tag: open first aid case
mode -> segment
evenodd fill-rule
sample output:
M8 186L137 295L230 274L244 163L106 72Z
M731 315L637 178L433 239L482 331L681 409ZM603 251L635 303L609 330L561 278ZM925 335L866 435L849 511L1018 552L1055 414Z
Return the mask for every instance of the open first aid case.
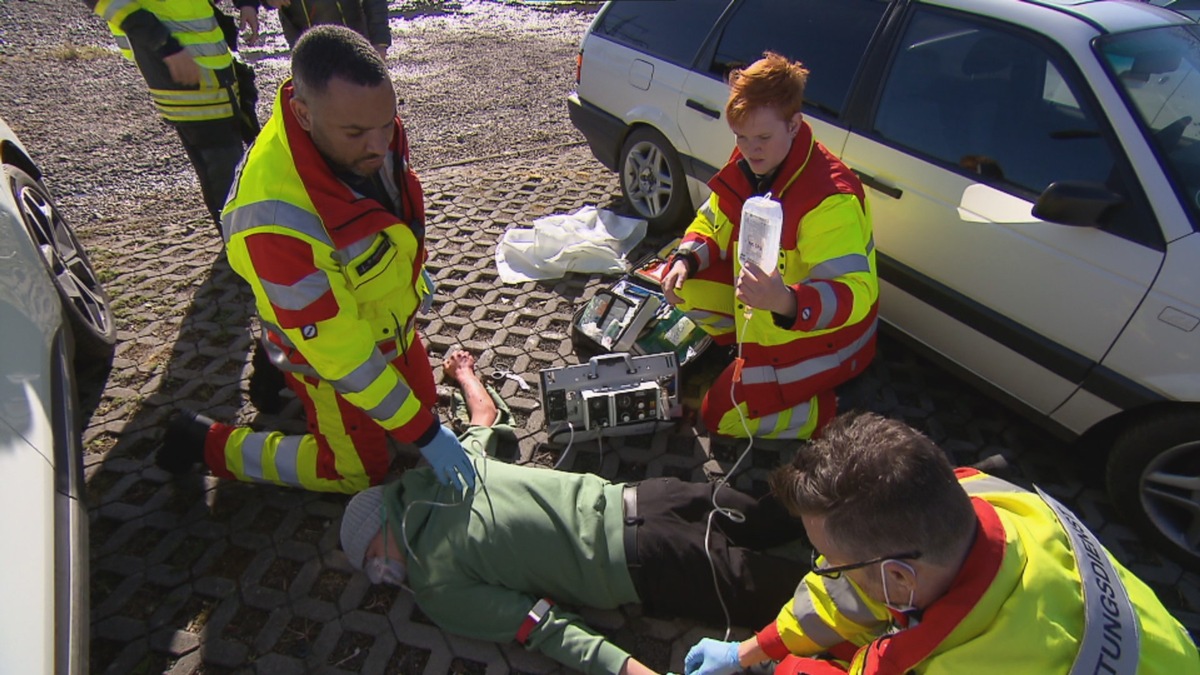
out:
M630 273L598 292L575 314L572 324L572 333L576 345L586 352L612 353L625 352L635 355L672 353L680 365L690 362L712 343L706 333L682 312L669 304L661 290L661 278L666 272L666 258L678 242L673 242L657 253L645 259Z

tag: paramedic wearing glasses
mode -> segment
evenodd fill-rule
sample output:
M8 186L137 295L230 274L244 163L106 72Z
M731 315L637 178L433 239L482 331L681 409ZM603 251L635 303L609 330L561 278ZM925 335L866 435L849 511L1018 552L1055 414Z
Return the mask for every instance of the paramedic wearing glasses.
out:
M712 193L687 230L663 280L664 294L721 345L741 344L739 357L719 376L703 400L701 415L708 430L722 436L802 439L812 438L837 411L834 388L862 372L874 357L878 290L871 221L863 187L857 176L814 138L811 126L802 119L801 108L808 70L769 51L762 60L731 74L726 116L738 145L727 165L708 182ZM783 223L777 266L767 270L739 262L738 240L743 207L749 198L768 194L782 205Z
M1118 563L1072 513L1046 495L1029 491L972 469L953 469L938 446L905 424L870 413L835 417L809 449L771 475L772 494L803 523L815 551L812 569L774 621L744 643L703 640L685 656L685 675L727 675L768 660L780 661L775 675L812 675L902 673L1074 673L1138 674L1200 672L1200 660L1192 640L1146 585Z

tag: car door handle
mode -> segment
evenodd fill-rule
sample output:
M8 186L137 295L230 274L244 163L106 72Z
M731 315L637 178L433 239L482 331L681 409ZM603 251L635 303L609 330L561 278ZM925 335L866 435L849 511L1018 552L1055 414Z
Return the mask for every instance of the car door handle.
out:
M901 199L903 191L896 187L888 184L870 175L856 169L852 171L858 176L862 183L895 199Z
M698 100L688 98L685 103L687 107L697 111L713 119L719 119L721 115L720 111L706 106Z

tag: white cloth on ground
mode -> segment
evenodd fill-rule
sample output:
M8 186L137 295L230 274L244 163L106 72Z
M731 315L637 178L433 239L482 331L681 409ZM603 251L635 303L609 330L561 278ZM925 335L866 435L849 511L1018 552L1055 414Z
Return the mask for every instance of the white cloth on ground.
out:
M627 217L591 206L585 206L571 214L547 216L534 221L532 228L511 228L503 234L496 248L496 262L501 280L506 283L521 283L527 281L560 278L569 272L611 274L623 274L631 268L625 257L645 236L648 223L643 219Z

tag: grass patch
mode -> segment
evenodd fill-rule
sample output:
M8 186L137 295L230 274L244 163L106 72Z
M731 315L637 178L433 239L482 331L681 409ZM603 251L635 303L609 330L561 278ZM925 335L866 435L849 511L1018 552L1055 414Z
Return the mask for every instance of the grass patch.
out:
M90 61L115 55L110 49L102 47L79 45L68 43L67 44L56 46L51 51L51 56L57 60L66 62L83 61Z

